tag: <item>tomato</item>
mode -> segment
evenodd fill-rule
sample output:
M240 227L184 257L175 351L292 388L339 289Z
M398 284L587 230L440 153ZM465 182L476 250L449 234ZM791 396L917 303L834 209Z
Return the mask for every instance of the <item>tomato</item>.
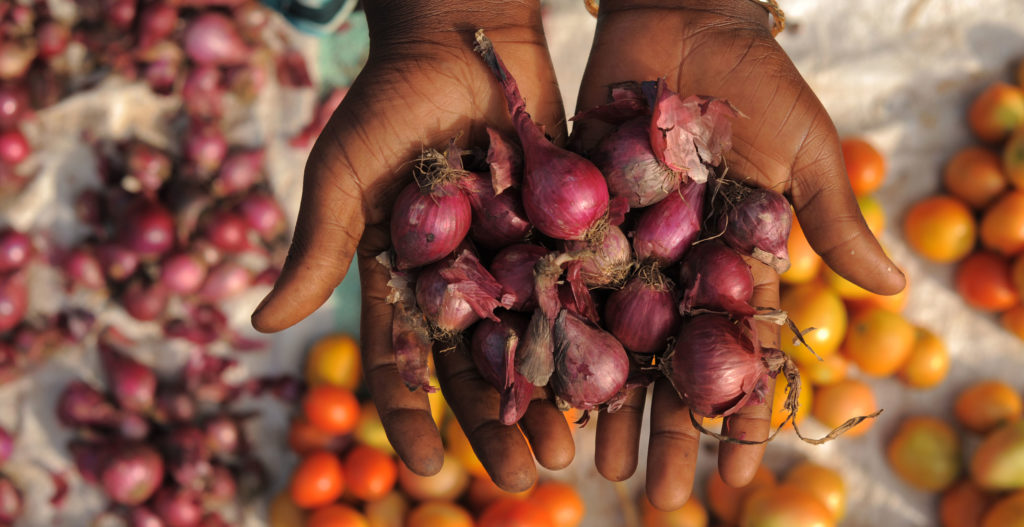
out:
M741 488L730 487L722 480L717 470L712 470L708 478L706 492L708 506L714 516L726 524L734 524L738 522L742 505L751 494L761 489L774 487L776 483L776 476L762 464L757 470L753 478L749 484Z
M787 248L790 260L790 268L779 276L782 283L796 284L805 283L814 279L823 265L822 259L814 250L807 239L799 222L794 214L789 238L787 244Z
M499 499L509 497L524 499L528 497L532 489L516 493L511 493L504 490L499 487L487 476L480 477L473 476L466 492L465 501L471 510L478 513L488 506L491 503Z
M304 419L300 418L293 418L289 426L288 441L289 447L298 454L302 455L319 450L335 450L341 443L339 436L322 431L320 428L314 426Z
M1024 527L1024 491L1019 491L1001 499L993 504L991 508L985 513L982 523L982 527Z
M584 502L577 489L569 484L557 481L546 481L538 484L528 500L541 506L550 515L552 527L576 527L581 524L584 514Z
M980 523L985 512L993 501L993 496L981 489L968 479L964 479L945 491L940 498L939 510L942 527L977 527Z
M446 401L441 390L439 389L427 394L430 411L436 425L440 427L446 415L451 413ZM429 376L429 381L431 386L436 386L439 384L435 375L432 372Z
M708 527L708 512L696 496L691 495L681 508L671 511L662 511L650 504L649 500L642 496L640 502L642 521L643 527Z
M823 266L822 273L822 279L824 283L842 299L846 301L861 299L867 299L872 293L848 280L837 273L827 266Z
M1000 314L1000 322L1004 329L1015 335L1024 341L1024 305L1019 304Z
M413 508L409 513L405 527L474 527L474 520L468 511L460 505L447 501L426 501Z
M995 253L984 251L980 251L970 255L959 264L955 272L954 281L956 289L966 303L977 309L985 311L1003 311L1011 308L1020 302L1020 296L1011 279L1009 262L1003 257Z
M306 527L370 527L364 515L350 506L342 504L333 504L318 509L312 512L306 523Z
M861 213L871 233L877 238L881 236L886 224L886 218L884 210L880 202L873 195L865 195L857 198L858 205Z
M788 412L784 408L787 396L787 384L781 374L776 380L772 404L771 427L773 431L778 427L789 417ZM794 417L786 426L787 428L792 427L792 422L800 424L809 412L811 407L813 391L805 374L801 370L799 375L800 381L800 392L798 396L798 407Z
M305 512L293 502L288 491L282 491L275 496L269 504L267 513L268 523L269 527L293 527L305 524Z
M971 146L959 151L947 164L943 173L944 184L949 193L976 210L983 209L1008 188L1008 181L1001 166L999 157L990 149L978 146Z
M801 329L816 328L803 336L819 357L827 358L836 352L845 335L847 328L847 318L845 306L837 295L817 280L806 284L797 285L784 290L781 296L781 309L785 310L796 325ZM790 355L800 366L819 360L802 345L794 344L790 334L784 334L781 340L781 349Z
M968 114L968 122L972 131L983 141L994 142L1002 139L1024 122L1024 92L1018 87L1002 82L996 82L984 89L971 104Z
M1018 189L1024 189L1024 131L1024 127L1015 131L1003 147L1001 159L1001 167L1007 179Z
M926 198L912 205L905 217L903 225L904 236L912 248L919 254L932 261L940 263L949 263L962 259L974 248L976 236L976 220L967 205L953 197L940 195Z
M325 432L339 435L348 433L354 430L358 422L360 409L359 403L354 394L348 389L329 385L319 385L310 389L303 402L304 412L309 422L314 426Z
M936 386L945 379L950 368L950 357L947 347L941 338L925 328L916 327L917 335L911 353L899 372L900 379L909 386L916 388L930 388Z
M961 471L961 455L959 439L952 426L940 419L924 416L905 418L888 444L887 457L892 468L905 482L918 489L934 492L940 491L947 488L955 482Z
M770 488L760 489L752 495L743 507L739 527L835 527L835 522L829 510L813 495L801 488L790 484L783 484Z
M1010 276L1011 282L1017 291L1018 295L1024 297L1024 255L1019 255L1012 260L1010 267Z
M1012 190L999 198L983 213L980 225L980 238L983 246L1006 256L1014 256L1024 251L1024 190Z
M541 506L530 501L512 498L503 498L494 502L486 508L478 519L477 527L553 527L551 519L546 511Z
M427 500L431 499L446 500L453 500L460 496L469 484L469 475L460 463L446 452L443 463L439 472L431 476L421 476L408 469L404 463L398 463L398 485L410 497L416 500Z
M490 478L486 470L472 448L472 446L457 420L450 418L443 428L445 443L448 453L471 474L478 477Z
M290 485L290 491L292 499L297 506L304 508L313 508L327 505L337 500L344 493L344 474L341 462L334 453L326 451L320 451L309 454L303 458L293 474Z
M846 378L849 363L843 354L836 354L826 358L821 361L815 361L800 367L802 375L814 386L823 386L833 384L841 380ZM804 387L810 389L809 385Z
M359 419L353 434L358 442L375 448L389 454L396 454L387 436L382 424L377 410L372 401L366 401L361 407Z
M370 527L405 527L405 517L410 507L408 499L401 492L396 490L379 499L366 503L363 508L364 515L365 514Z
M817 498L829 511L833 519L837 522L844 516L846 503L846 486L841 476L836 470L808 461L803 461L792 468L786 475L783 482L797 486Z
M1003 424L1017 420L1024 414L1024 401L1014 388L1004 382L997 380L983 380L970 385L959 393L954 403L954 413L958 421L966 428L975 432L985 434Z
M1002 426L989 433L975 451L970 462L970 471L973 481L985 490L1002 491L1024 489L1024 421L1019 420Z
M357 444L346 453L343 462L347 490L353 496L364 501L370 501L379 499L388 494L395 486L398 468L396 462L390 455L370 446Z
M851 322L843 347L845 354L866 374L879 377L893 375L906 361L913 349L917 334L913 325L900 315L883 309L871 309L858 314Z
M346 334L332 334L324 337L315 342L311 348L306 363L306 379L310 385L326 384L354 390L358 388L361 377L361 361L359 344L350 336Z
M873 391L869 385L859 380L847 378L830 385L818 387L815 391L812 409L812 416L826 426L833 429L842 425L849 419L874 413L878 409L877 404ZM844 433L851 437L863 435L872 427L875 419L866 419Z
M908 281L905 287L900 292L893 295L882 295L870 292L861 298L855 299L850 299L845 301L848 311L850 317L856 316L857 313L872 308L879 308L898 313L902 313L906 306L909 299L910 282Z
M852 188L856 196L864 196L878 189L884 181L886 174L886 162L881 153L868 142L860 138L844 138L841 142L841 149L847 174Z

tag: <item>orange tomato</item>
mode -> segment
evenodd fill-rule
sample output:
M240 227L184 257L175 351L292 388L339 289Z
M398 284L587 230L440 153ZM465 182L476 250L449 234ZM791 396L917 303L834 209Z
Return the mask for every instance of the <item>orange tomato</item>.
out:
M453 457L471 474L478 477L490 478L485 468L475 453L470 442L456 419L449 419L444 426L444 437L448 453Z
M786 475L783 482L797 486L817 498L830 513L833 519L837 522L844 516L846 503L846 486L841 476L836 470L805 460L793 467Z
M303 525L305 521L305 512L292 501L289 491L285 490L277 494L271 501L268 506L267 516L269 527L291 527Z
M1008 187L1008 181L1002 170L999 157L990 149L978 146L970 146L958 152L947 164L943 173L944 184L949 193L976 210L984 209L989 204Z
M306 523L306 527L370 527L364 515L350 506L342 504L332 504L318 509L312 512Z
M785 379L781 375L776 378L775 387L772 402L771 427L773 431L783 423L788 417L788 412L783 408L787 397L787 388ZM813 390L804 372L801 370L799 375L800 381L800 392L798 395L798 406L793 420L786 424L787 429L791 427L793 422L800 424L809 412L812 402Z
M950 357L947 348L941 338L925 328L916 327L917 335L911 353L899 372L900 379L909 386L916 388L930 388L936 386L945 379L950 367Z
M289 426L288 441L289 447L298 454L303 455L313 451L322 450L335 450L339 443L339 436L325 432L319 428L314 426L304 419L300 417L298 418L293 418Z
M550 515L552 527L576 527L581 524L585 512L583 499L577 489L572 485L562 482L550 480L536 485L535 489L527 500L539 505Z
M866 374L879 377L892 375L901 368L912 352L917 334L913 325L900 315L883 309L871 309L860 313L852 319L843 348L845 354Z
M975 432L985 434L1005 423L1016 421L1024 414L1024 401L1014 388L1004 382L997 380L983 380L970 385L959 393L954 403L954 414L959 422L966 428Z
M787 244L787 248L790 260L790 268L779 276L782 283L796 284L805 283L814 279L823 265L821 257L814 251L806 237L795 215L794 215L789 238Z
M884 210L880 202L872 195L865 195L857 198L858 205L862 216L863 216L868 227L872 234L877 238L881 236L886 224L886 218Z
M1020 296L1011 279L1009 262L1003 257L995 253L984 251L980 251L972 254L963 260L958 266L955 272L954 281L956 289L966 303L977 309L985 311L1003 311L1011 308L1020 302Z
M1011 282L1017 291L1019 296L1024 296L1024 255L1019 255L1013 259L1010 268L1010 276Z
M465 501L471 510L478 513L491 503L499 499L509 497L524 499L529 496L532 489L516 493L511 493L504 490L499 487L487 476L481 477L473 476L465 496Z
M945 491L940 498L939 507L940 518L942 527L977 527L981 522L983 515L993 500L993 496L981 489L968 479L964 479Z
M845 301L864 299L873 294L872 293L848 280L837 273L827 266L823 266L822 273L822 278L825 284L841 298Z
M339 435L346 434L354 430L358 422L360 409L359 403L352 391L341 387L326 385L313 386L305 397L303 403L303 409L307 419L314 426L325 432Z
M835 527L835 522L829 510L813 495L803 489L791 484L782 484L771 488L761 489L750 496L742 510L739 527Z
M643 527L708 527L708 512L696 496L691 495L681 508L671 511L663 511L654 507L645 497L641 497L640 502L642 521Z
M813 386L823 386L833 384L847 377L848 361L842 354L836 354L826 358L821 361L815 361L807 365L801 366L801 372Z
M290 484L290 491L293 502L301 508L313 508L327 505L337 500L344 493L344 473L341 462L334 453L327 451L316 451L303 458L293 474Z
M803 336L818 357L827 358L836 352L845 335L847 328L847 316L845 306L837 295L819 281L815 281L786 288L781 294L781 307L801 330L816 328ZM806 347L799 343L795 344L790 335L786 333L781 340L781 349L791 356L800 365L805 365L818 360Z
M969 208L961 201L953 197L940 195L923 199L912 205L905 217L903 225L904 235L910 245L917 253L934 262L947 263L959 260L968 254L975 245L976 231L976 222Z
M1024 248L1024 190L1013 190L1001 196L983 213L979 232L982 245L990 249L1007 256L1011 256L1021 253Z
M366 517L370 527L405 527L405 518L410 506L407 498L401 492L396 490L381 498L367 503L363 506L363 511Z
M770 488L776 486L776 476L762 464L757 470L753 479L749 484L741 488L730 487L722 480L717 470L712 470L708 478L706 491L707 497L707 504L713 515L721 521L727 524L734 524L738 522L742 505L751 494L763 488Z
M546 511L541 506L530 501L512 498L503 498L494 502L486 508L478 519L477 527L552 527L551 519Z
M361 407L359 419L353 434L358 442L378 449L389 454L396 454L387 436L382 424L377 410L372 401L367 401Z
M844 138L841 142L841 148L847 174L852 188L856 196L864 196L878 189L884 181L886 174L886 162L881 153L868 142L860 138Z
M312 345L306 360L306 381L311 385L325 384L354 390L358 388L361 377L361 361L359 344L349 334L333 334L321 338Z
M972 131L983 141L994 142L1004 138L1024 121L1024 92L1018 87L1002 82L996 82L986 88L971 104L968 114L968 122Z
M905 308L909 298L910 283L909 280L903 290L893 295L881 295L869 292L864 298L845 300L849 315L853 318L858 312L873 308L879 308L898 313L902 313Z
M473 518L468 511L459 505L449 501L426 501L413 508L409 513L405 527L474 527Z
M1002 491L1024 489L1024 421L1019 420L1002 426L988 434L975 450L970 461L970 471L973 481L985 490Z
M836 428L843 424L849 419L874 413L878 409L877 404L873 391L869 385L859 380L847 378L830 385L818 387L815 391L812 409L812 416L827 427ZM874 419L866 419L844 433L851 437L863 435L872 427Z
M469 475L460 463L446 452L443 464L439 472L431 476L421 476L412 472L404 463L398 463L398 483L400 488L414 500L453 500L459 497L467 487L469 483Z
M1018 189L1024 189L1024 131L1024 127L1015 131L1003 147L1001 163L1001 167L1007 179Z
M1000 322L1004 329L1015 335L1024 341L1024 305L1019 304L1000 314Z
M897 431L888 444L887 455L890 465L898 476L913 487L927 491L936 492L946 489L955 482L961 471L961 456L959 439L952 426L940 419L924 416L906 418L900 425Z
M390 455L370 446L357 444L346 453L343 463L346 485L349 493L360 500L369 501L381 498L389 493L394 488L397 478L397 463Z
M982 527L1024 527L1024 489L1007 496L994 503L989 510L985 513L982 523Z

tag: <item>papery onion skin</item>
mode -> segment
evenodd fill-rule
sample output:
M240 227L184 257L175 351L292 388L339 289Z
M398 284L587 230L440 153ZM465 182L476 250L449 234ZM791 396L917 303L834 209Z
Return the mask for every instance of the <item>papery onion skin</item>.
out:
M492 249L498 249L524 240L531 231L532 226L526 216L519 193L516 189L507 189L495 196L490 180L480 174L473 174L467 178L472 183L466 186L470 189L469 196L474 216L470 231L471 238L481 246Z
M509 309L517 311L530 311L538 305L534 291L534 276L533 269L538 260L549 253L548 249L535 244L517 244L508 246L496 255L492 261L490 268L491 273L504 289L513 295L514 302Z
M493 310L500 305L506 307L511 306L512 298L504 294L501 284L497 282L468 249L464 249L457 257L449 258L436 263L422 270L417 277L415 291L417 305L425 317L444 335L461 332L483 317L496 319Z
M555 351L555 369L551 379L551 386L557 396L575 408L586 410L596 409L616 395L626 383L629 371L629 358L617 339L609 333L592 326L576 315L563 308L556 320L553 331Z
M683 260L681 268L679 285L683 292L683 297L680 307L680 312L687 313L696 308L701 308L718 311L725 311L738 317L752 315L757 311L749 303L752 297L754 284L750 268L736 251L716 240L695 245Z
M649 117L643 116L626 122L603 139L590 154L590 158L606 177L611 195L627 197L630 208L646 207L662 200L678 187L681 176L659 160L651 149L649 130Z
M452 252L463 240L470 229L472 214L469 199L453 182L437 184L429 192L423 192L417 182L411 182L404 188L395 201L392 214L390 228L393 247L397 257L397 268L403 270L418 267L438 261Z
M770 379L768 370L760 351L740 327L725 315L713 314L701 314L684 322L677 337L675 348L663 364L666 375L679 394L687 403L694 413L706 417L730 416L748 404L763 402L767 385Z
M633 251L629 240L619 227L613 225L609 225L602 240L596 243L592 243L584 241L571 241L564 244L565 250L582 261L581 276L587 286L593 288L613 286L621 283L626 277L633 262Z
M514 369L514 359L515 349L525 332L528 322L524 314L506 311L499 314L500 321L483 320L474 329L470 348L473 361L481 375L501 393L500 420L504 425L511 425L517 422L525 413L529 406L533 390L533 384Z
M720 217L720 226L723 233L721 238L727 244L743 254L749 255L771 266L780 274L789 269L788 249L787 245L792 223L792 211L790 205L784 196L771 190L756 188L751 188L744 191L738 201L731 203L726 213Z
M604 317L606 327L622 344L626 349L636 353L656 353L665 351L669 337L678 330L680 319L671 282L660 276L656 279L650 280L639 274L631 279L619 290L610 295L605 306ZM648 272L660 274L656 269Z
M701 231L705 184L689 181L679 187L678 191L671 194L656 204L642 211L637 222L633 242L633 247L639 261L656 261L663 269L679 262Z

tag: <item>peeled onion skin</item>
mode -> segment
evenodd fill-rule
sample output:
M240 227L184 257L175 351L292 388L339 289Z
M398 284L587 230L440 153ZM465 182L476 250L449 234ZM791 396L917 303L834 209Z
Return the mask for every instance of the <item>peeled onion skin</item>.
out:
M602 140L590 154L590 158L606 177L611 196L625 196L631 208L639 208L655 204L670 194L679 184L682 175L674 171L658 159L651 147L648 126L650 119L645 116L627 121Z
M538 245L530 244L516 244L507 246L493 258L490 268L490 272L501 285L505 291L512 295L514 303L508 308L517 311L530 311L538 305L534 291L534 274L533 270L538 260L548 254L549 250Z
M443 260L421 271L416 280L416 302L423 314L443 336L462 331L481 318L497 319L493 312L496 307L511 307L513 300L512 296L505 293L501 285L482 265L471 251L464 249L457 257Z
M557 397L574 407L583 410L590 410L598 408L619 393L626 383L629 372L629 359L621 344L614 336L589 324L563 308L556 319L553 332L555 351L555 372L551 379L551 386Z
M471 174L467 179L468 196L473 210L473 223L470 230L470 235L475 242L486 248L497 249L522 241L528 236L532 229L523 207L521 197L516 189L507 189L495 195L491 182L481 174Z

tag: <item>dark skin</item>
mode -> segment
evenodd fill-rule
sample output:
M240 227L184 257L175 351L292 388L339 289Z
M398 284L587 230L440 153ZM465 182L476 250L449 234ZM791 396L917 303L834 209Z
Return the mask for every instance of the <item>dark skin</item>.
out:
M464 144L481 144L485 123L509 131L510 123L498 85L471 46L473 30L483 26L518 83L533 117L557 140L565 138L564 116L535 1L483 1L451 3L438 0L395 1L365 2L372 37L370 59L315 146L306 167L301 207L290 253L279 281L252 317L258 331L275 332L297 323L321 305L343 278L353 255L358 259L363 299L361 338L366 380L389 438L408 468L424 476L438 471L444 450L423 391L408 392L398 375L391 350L391 307L383 301L387 275L373 258L389 246L387 219L392 198L408 179L410 164L424 145L442 145L457 135ZM884 295L900 291L905 280L867 229L847 183L835 128L821 105L769 32L766 11L748 0L605 0L579 98L581 109L604 102L609 83L665 77L670 87L682 94L707 94L728 99L750 118L735 121L733 147L727 158L730 175L783 193L791 200L811 244L833 269L859 285ZM528 488L537 479L536 463L552 470L566 467L574 457L573 439L562 415L540 389L519 427L500 425L497 392L479 376L464 349L435 355L439 385L482 463L497 484L510 492ZM647 493L654 506L675 509L687 499L692 488L699 436L690 423L688 410L666 381L653 386L650 443L648 447ZM645 391L633 393L623 411L598 416L596 465L609 480L624 480L635 471ZM723 480L736 487L749 482L760 461L765 447L722 443L718 463ZM770 407L752 404L724 421L727 436L756 440L768 437ZM754 261L755 305L774 306L778 304L778 277L768 268ZM592 145L606 130L593 126L578 131L582 146ZM764 344L777 345L778 329L765 327Z

